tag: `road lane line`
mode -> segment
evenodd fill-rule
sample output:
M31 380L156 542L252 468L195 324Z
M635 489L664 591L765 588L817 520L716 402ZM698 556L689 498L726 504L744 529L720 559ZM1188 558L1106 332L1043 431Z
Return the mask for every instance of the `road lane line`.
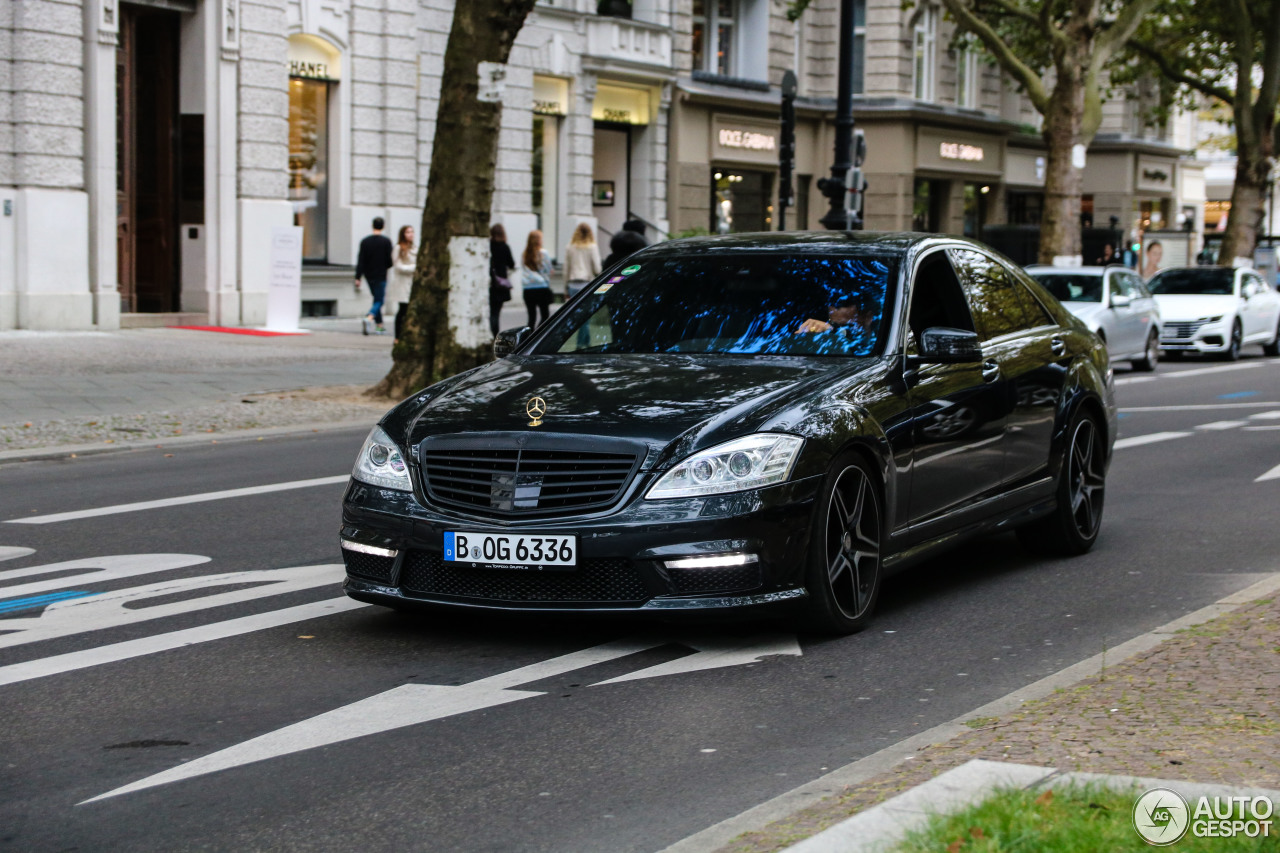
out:
M1197 425L1194 429L1201 430L1219 431L1237 428L1246 425L1248 421L1219 421Z
M0 602L0 614L4 614L23 610L40 608L58 601L91 596L97 594L89 591L63 591L38 596L23 598Z
M35 549L23 547L11 546L0 546L0 561L15 559L35 553Z
M258 631L370 606L365 603L342 597L283 609L98 647L0 667L0 686L11 684L120 661L196 644Z
M0 603L9 598L31 595L72 587L121 579L178 569L210 562L210 556L160 553L104 556L34 566L21 569L0 571L0 582L60 573L77 569L88 569L84 572L52 579L31 581L26 583L0 586Z
M1163 372L1155 376L1123 377L1115 379L1115 385L1124 385L1155 381L1159 379L1165 379L1204 375L1236 370L1253 369L1262 366L1262 363L1253 362L1249 363L1201 368L1189 370L1170 372Z
M1276 411L1272 411L1256 413L1250 416L1253 419L1280 419L1280 410Z
M1139 412L1203 411L1210 411L1230 409L1257 408L1263 408L1280 405L1276 402L1255 402L1251 403L1196 404L1136 407L1122 407L1117 410L1122 413ZM1249 417L1273 417L1280 416L1280 412L1272 416L1266 413L1259 413Z
M1275 479L1280 479L1280 465L1278 465L1256 479L1255 482L1260 482Z
M13 519L5 522L19 524L45 524L203 502L263 494L296 489L345 483L349 480L349 475L344 475L295 481L197 494L83 510Z
M1191 432L1163 432L1115 440L1114 449L1121 449L1176 439L1193 435Z

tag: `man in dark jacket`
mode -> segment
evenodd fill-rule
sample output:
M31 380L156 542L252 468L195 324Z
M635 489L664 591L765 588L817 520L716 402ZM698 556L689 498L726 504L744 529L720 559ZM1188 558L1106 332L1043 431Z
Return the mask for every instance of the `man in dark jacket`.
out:
M602 264L605 269L648 246L648 242L644 236L645 224L639 220L628 220L623 224L622 229L613 236L610 242L610 254Z
M393 266L391 240L382 234L385 223L382 217L375 217L372 222L373 233L362 240L359 248L355 273L355 286L358 293L361 277L366 280L373 300L371 310L362 320L362 333L368 336L371 323L378 334L385 334L386 330L383 324L382 306L385 296L388 270Z

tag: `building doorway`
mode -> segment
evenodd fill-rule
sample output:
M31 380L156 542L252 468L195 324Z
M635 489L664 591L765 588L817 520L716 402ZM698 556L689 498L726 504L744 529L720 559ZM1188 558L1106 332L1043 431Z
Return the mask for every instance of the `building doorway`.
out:
M742 233L772 230L772 198L774 174L770 172L752 171L728 167L712 166L712 196L711 227L712 233Z
M594 134L592 202L593 214L597 219L599 230L603 232L600 243L607 246L608 238L622 230L622 226L627 219L630 206L631 147L631 130L630 125L596 122Z
M180 281L178 241L178 145L179 13L123 3L121 10L116 80L118 278L122 312L170 312L179 310Z

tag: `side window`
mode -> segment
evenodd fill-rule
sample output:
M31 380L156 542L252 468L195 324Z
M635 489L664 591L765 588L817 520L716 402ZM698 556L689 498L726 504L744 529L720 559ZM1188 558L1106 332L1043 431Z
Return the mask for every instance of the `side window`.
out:
M1141 277L1133 273L1127 273L1126 278L1134 299L1149 299L1153 298L1152 294L1147 288Z
M949 251L960 273L983 338L990 339L1052 323L1052 319L1032 293L995 259L973 250L958 249Z
M1125 296L1129 295L1125 286L1124 274L1117 271L1113 271L1108 274L1108 287L1111 296Z
M952 328L976 332L973 319L959 281L945 251L939 250L925 257L918 266L912 283L910 308L908 324L914 341L919 346L921 333L926 329L936 327Z

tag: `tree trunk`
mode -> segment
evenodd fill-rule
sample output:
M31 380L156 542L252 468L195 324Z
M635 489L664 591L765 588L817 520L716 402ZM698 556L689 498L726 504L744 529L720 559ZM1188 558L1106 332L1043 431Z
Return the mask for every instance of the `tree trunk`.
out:
M488 236L502 104L496 100L480 100L479 63L506 63L513 43L536 0L468 0L456 3L446 52L427 195L419 235L420 245L403 336L393 348L393 368L369 394L402 399L428 385L492 359L491 338L488 326Z
M1251 265L1265 215L1265 206L1270 187L1272 158L1274 154L1274 116L1261 123L1237 120L1237 168L1232 190L1231 203L1227 226L1218 258L1219 265L1232 266L1239 259L1247 259ZM1252 109L1254 105L1244 104L1242 109Z
M1078 264L1082 254L1080 217L1082 181L1081 171L1072 165L1073 147L1082 142L1082 127L1084 112L1084 88L1078 77L1061 75L1056 83L1045 119L1043 135L1047 148L1043 212L1041 226L1038 262L1044 264Z

